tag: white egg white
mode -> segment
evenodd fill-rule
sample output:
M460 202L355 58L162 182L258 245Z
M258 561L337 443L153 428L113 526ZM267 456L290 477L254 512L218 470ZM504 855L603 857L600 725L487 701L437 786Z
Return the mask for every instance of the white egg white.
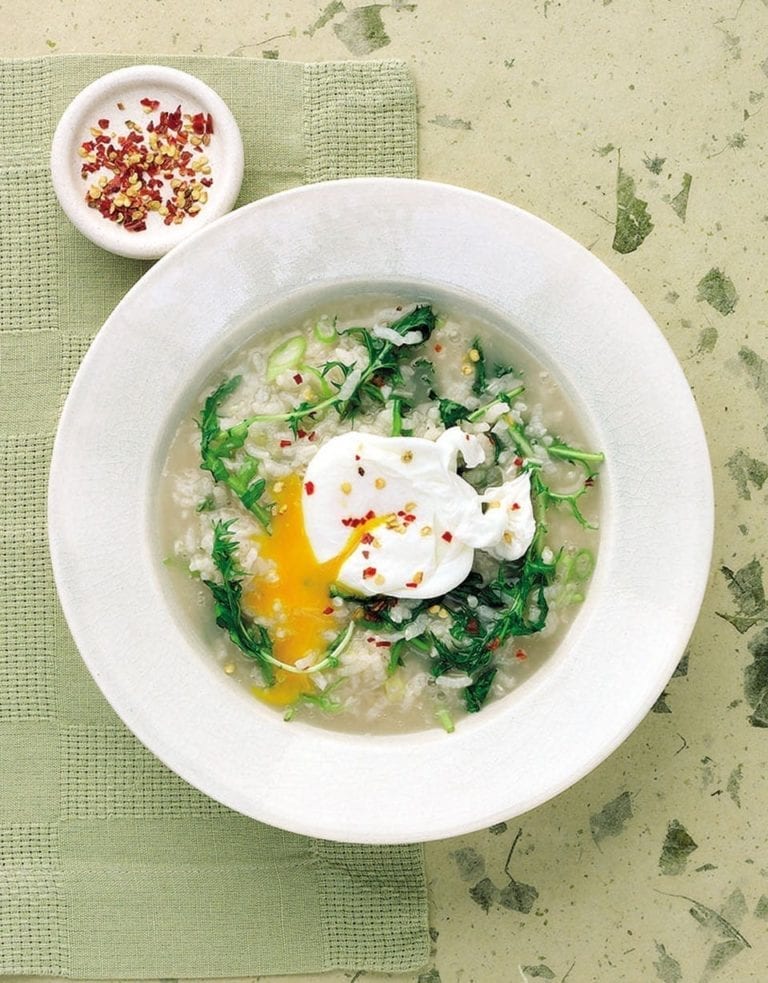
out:
M413 437L389 437L352 431L331 439L318 450L305 473L302 501L305 530L319 563L339 557L338 583L356 594L422 599L440 596L462 582L471 570L476 547L504 560L522 556L532 541L535 529L528 474L523 473L481 495L457 473L459 454L468 468L482 463L486 456L480 439L453 426L435 441Z

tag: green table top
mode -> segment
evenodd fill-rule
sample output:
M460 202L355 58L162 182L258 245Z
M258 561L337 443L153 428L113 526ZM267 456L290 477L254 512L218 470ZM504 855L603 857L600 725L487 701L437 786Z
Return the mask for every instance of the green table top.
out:
M427 846L433 949L431 963L405 983L533 981L762 980L768 948L768 862L765 858L768 736L768 605L765 598L768 360L765 272L768 267L768 207L765 202L768 5L764 1L659 4L658 0L532 0L528 4L486 0L482 4L408 3L370 4L293 0L191 6L179 0L61 4L0 2L0 56L24 57L65 52L228 55L299 60L398 57L410 63L420 97L420 176L474 188L504 198L545 218L591 249L629 285L658 322L684 368L699 405L710 445L719 507L710 587L687 654L658 704L623 746L581 783L532 813L485 831ZM616 230L617 205L645 201L650 219L628 238ZM350 981L351 973L325 976L328 983Z

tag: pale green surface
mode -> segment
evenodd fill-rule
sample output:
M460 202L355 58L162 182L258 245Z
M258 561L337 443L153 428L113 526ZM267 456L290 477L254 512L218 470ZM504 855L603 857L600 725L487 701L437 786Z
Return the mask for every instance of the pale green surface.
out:
M4 2L2 54L46 53L51 50L237 53L253 58L274 50L284 59L345 58L366 47L364 25L380 19L391 42L368 55L405 58L416 76L420 99L421 175L491 192L543 216L589 247L628 283L663 328L694 389L710 442L719 507L711 587L690 646L687 669L671 681L664 699L623 746L578 786L498 832L484 832L426 847L435 953L420 983L499 983L555 981L763 981L768 960L768 793L765 774L768 749L767 709L753 710L768 684L768 642L762 633L768 614L764 593L768 378L765 116L768 93L768 5L761 1L572 0L566 2L395 3L362 13L352 2L311 34L323 2L223 3L207 13L177 1L44 6L38 1L22 12ZM618 158L648 208L654 228L638 249L622 255L614 250ZM739 295L733 312L724 315L704 297L727 310L728 292L708 290L713 268L724 272ZM539 892L506 891L505 861L519 828L523 829L509 867L516 881ZM743 635L716 613L744 614ZM686 173L692 176L684 221L679 198ZM721 567L743 573L730 587ZM340 983L354 974L329 975L327 983ZM373 30L368 46L382 42L381 32Z

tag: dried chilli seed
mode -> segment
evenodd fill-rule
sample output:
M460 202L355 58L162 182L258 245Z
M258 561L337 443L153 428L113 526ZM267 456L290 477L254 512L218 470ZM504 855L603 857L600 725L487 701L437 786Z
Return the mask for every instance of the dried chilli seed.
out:
M187 218L193 218L200 212L208 197L206 189L212 187L213 177L198 178L198 174L211 175L211 168L207 158L198 156L199 167L193 166L193 150L199 153L201 148L192 144L192 136L205 137L208 144L214 131L211 114L183 114L180 104L175 110L158 112L161 101L146 97L139 101L143 111L152 117L144 128L130 118L123 121L126 132L108 134L110 119L100 117L89 129L90 136L78 148L81 164L81 176L85 181L94 175L95 181L86 189L85 202L105 218L132 232L144 231L149 212L158 212L165 225L180 224ZM175 194L166 197L166 187L169 183ZM124 103L117 103L117 109L124 111Z

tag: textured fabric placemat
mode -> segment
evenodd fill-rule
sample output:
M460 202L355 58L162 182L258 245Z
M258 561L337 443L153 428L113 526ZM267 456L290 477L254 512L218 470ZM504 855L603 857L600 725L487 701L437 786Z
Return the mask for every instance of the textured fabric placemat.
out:
M99 693L78 657L57 602L46 546L46 488L49 459L59 412L78 364L101 323L148 265L109 255L82 238L61 214L49 182L48 157L53 128L68 102L87 82L136 58L63 56L46 59L0 62L0 616L0 973L103 978L215 977L322 971L337 968L401 971L421 966L428 956L425 879L421 847L367 847L335 844L281 832L233 813L193 789L167 770L126 731ZM399 62L302 64L235 59L163 58L162 62L194 73L220 93L242 126L247 167L240 203L304 182L365 174L416 175L415 93L407 72Z

